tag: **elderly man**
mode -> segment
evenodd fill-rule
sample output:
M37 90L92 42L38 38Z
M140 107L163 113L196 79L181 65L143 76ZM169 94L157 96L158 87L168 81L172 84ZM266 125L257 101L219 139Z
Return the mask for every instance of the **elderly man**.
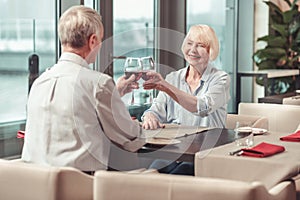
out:
M101 46L103 34L103 27L100 15L93 9L83 6L74 6L67 10L60 18L58 30L63 52L57 63L35 80L28 99L26 132L22 156L22 161L57 166L71 166L89 172L107 168L111 141L125 150L136 151L145 143L140 137L141 129L138 122L132 120L120 96L138 87L133 74L128 80L121 76L116 86L111 77L99 72L90 69L89 64L94 63Z

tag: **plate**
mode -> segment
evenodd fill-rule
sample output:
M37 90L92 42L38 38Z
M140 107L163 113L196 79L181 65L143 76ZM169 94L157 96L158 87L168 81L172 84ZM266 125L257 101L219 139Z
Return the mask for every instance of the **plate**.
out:
M176 139L172 139L156 138L147 138L146 141L146 143L154 145L171 145L178 144L182 141Z
M268 132L267 131L266 129L258 128L252 128L252 130L253 134L257 135L261 135Z
M243 133L248 133L252 132L252 128L250 127L241 127L237 129L238 132Z

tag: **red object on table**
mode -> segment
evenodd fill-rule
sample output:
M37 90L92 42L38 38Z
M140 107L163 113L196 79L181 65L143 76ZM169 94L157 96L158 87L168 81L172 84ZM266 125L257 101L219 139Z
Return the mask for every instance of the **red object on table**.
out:
M25 131L19 130L18 130L17 134L17 138L24 138L25 136Z
M285 141L287 141L300 142L300 130L298 130L298 131L294 133L280 138L280 140Z
M285 148L282 146L263 142L251 148L246 148L242 149L243 151L242 155L254 157L267 157L281 152L285 151Z

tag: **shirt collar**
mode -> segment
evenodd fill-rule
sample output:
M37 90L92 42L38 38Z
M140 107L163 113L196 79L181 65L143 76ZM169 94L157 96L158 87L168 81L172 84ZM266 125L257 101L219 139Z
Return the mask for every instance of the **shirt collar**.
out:
M184 82L186 82L185 78L186 78L187 71L189 67L188 65L187 67L186 67L182 69L182 73L180 75L180 80Z
M80 56L74 53L69 52L65 52L61 54L59 61L68 61L79 65L83 67L89 68L89 66L85 59L84 59Z
M208 63L207 67L204 72L201 78L201 81L205 81L203 82L207 81L211 73L213 66L212 67L211 63ZM182 69L182 74L181 72L180 79L181 81L185 81L186 75L189 67L190 67L188 64L188 66Z
M204 72L202 76L201 80L205 81L204 82L208 80L210 75L211 75L211 72L213 67L211 63L208 63L207 67Z

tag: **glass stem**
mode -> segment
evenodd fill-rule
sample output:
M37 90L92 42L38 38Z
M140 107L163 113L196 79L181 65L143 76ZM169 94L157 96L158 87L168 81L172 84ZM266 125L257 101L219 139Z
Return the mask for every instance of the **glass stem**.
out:
M149 103L152 104L153 100L153 96L152 91L150 91L149 96Z
M131 99L131 105L134 105L135 101L134 103L135 100L134 99L134 90L132 90Z

